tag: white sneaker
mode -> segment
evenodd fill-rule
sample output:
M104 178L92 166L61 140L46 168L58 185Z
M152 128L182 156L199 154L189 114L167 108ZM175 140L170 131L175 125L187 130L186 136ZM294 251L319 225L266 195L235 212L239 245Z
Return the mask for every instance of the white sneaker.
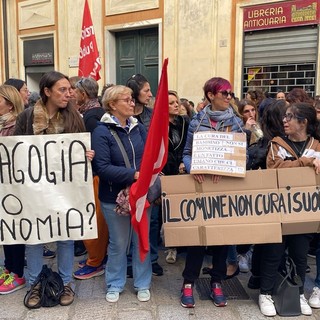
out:
M248 259L246 254L244 255L239 254L238 257L238 263L240 271L240 272L245 273L249 272L250 271L248 263Z
M305 298L304 294L302 294L300 295L300 299L301 313L304 315L312 315L312 310L308 303L307 299Z
M177 250L174 248L170 248L165 252L167 253L166 258L166 262L172 264L174 264L176 262Z
M137 297L140 302L146 302L150 300L150 291L147 289L143 289L145 290L139 290L137 294Z
M259 305L261 313L266 316L276 316L276 310L274 305L274 301L272 299L271 295L267 295L261 294L259 296Z
M315 288L314 286L313 291L309 299L309 305L313 308L320 308L320 288L316 287Z
M115 292L111 291L112 292L107 292L106 296L106 300L109 302L114 303L118 301L119 299L119 292Z

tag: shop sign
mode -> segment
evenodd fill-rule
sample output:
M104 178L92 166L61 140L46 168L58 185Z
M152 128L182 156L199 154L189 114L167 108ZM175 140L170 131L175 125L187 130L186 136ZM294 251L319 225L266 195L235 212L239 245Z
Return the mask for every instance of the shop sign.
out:
M318 24L320 20L319 6L320 2L319 0L297 0L295 1L285 1L276 3L254 6L244 8L244 31L260 30L264 29L288 27L314 24Z
M32 53L32 64L53 64L53 52L44 52L42 53Z

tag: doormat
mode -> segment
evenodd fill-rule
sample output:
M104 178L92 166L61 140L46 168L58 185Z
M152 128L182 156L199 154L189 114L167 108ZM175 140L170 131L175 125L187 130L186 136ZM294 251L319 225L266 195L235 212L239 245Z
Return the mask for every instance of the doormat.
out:
M250 300L250 298L244 289L239 280L236 277L229 279L226 281L222 281L222 287L224 295L230 300ZM200 300L210 300L211 287L210 282L210 278L200 278L195 281L196 289L199 295Z

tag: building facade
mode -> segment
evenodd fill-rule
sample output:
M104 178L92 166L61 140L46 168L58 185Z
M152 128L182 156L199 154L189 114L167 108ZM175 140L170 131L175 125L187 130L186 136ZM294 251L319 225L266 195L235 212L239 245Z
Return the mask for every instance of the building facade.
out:
M237 96L241 97L248 89L260 87L274 95L279 90L288 91L297 86L305 89L313 96L320 93L319 76L319 34L320 0L150 0L88 0L102 64L100 85L107 83L124 83L127 78L138 72L144 74L150 81L152 90L155 96L163 59L169 57L168 75L170 89L177 90L180 96L197 102L203 97L202 88L205 81L214 76L219 76L229 79L233 86ZM84 0L2 0L0 4L1 15L0 44L0 82L4 82L7 77L18 77L26 80L30 90L37 90L38 82L42 74L50 70L58 70L70 76L77 75Z

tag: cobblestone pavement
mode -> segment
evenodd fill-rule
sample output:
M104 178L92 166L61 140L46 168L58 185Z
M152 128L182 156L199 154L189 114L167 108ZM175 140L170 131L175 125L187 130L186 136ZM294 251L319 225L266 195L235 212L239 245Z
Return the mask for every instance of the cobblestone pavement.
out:
M151 300L147 302L139 302L133 289L132 279L128 279L125 290L120 296L118 303L110 304L105 299L105 286L104 275L87 280L75 280L76 290L76 297L74 303L67 307L42 308L35 310L29 310L23 306L23 300L26 290L22 289L12 294L0 296L0 320L26 320L30 319L43 320L101 320L105 319L114 320L132 320L136 319L143 320L176 320L180 319L199 320L213 319L226 320L233 319L244 320L269 319L261 314L257 304L258 290L249 290L246 285L250 274L240 274L238 278L249 296L250 300L229 300L226 308L216 308L210 300L200 300L197 291L195 290L196 307L192 309L185 309L180 306L179 295L182 282L182 272L184 264L184 255L178 255L177 263L172 265L167 264L164 259L164 251L160 250L159 263L164 267L164 275L160 277L153 277L151 292ZM315 259L309 258L309 264L312 272L307 275L306 286L306 295L308 298L312 290L315 273ZM277 316L272 319L310 319L320 319L320 310L313 310L313 315L308 317L304 316L287 318ZM55 269L56 265L56 259L47 260L48 264ZM0 246L0 264L3 265L3 250ZM77 268L77 262L85 257L75 258L75 268Z

